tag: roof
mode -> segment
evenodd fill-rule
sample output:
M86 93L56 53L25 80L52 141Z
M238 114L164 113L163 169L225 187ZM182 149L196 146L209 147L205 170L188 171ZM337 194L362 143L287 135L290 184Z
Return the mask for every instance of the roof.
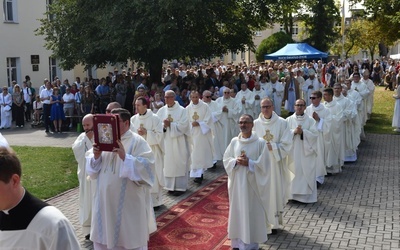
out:
M305 59L326 58L328 57L328 53L322 52L318 50L306 43L290 43L286 45L286 46L275 52L270 54L266 54L264 57L265 60L290 60Z

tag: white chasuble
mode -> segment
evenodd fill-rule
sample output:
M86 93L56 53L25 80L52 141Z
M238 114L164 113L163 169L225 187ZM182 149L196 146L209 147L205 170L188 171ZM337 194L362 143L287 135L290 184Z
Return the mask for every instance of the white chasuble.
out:
M155 159L155 179L151 191L153 206L159 206L163 204L162 191L165 184L164 181L164 162L164 140L163 127L161 119L148 108L147 111L144 115L135 114L131 119L131 131L137 133L138 129L142 127L146 129L147 133L141 136L146 140L153 152Z
M251 137L246 139L242 137L240 133L238 137L233 138L226 150L224 156L223 161L228 177L229 210L228 235L229 239L239 239L247 244L256 243L261 243L267 241L267 234L271 232L266 226L270 224L267 219L274 215L268 215L268 206L270 201L268 188L270 187L271 175L270 156L265 141L253 133ZM236 163L236 158L242 154L244 152L249 159L249 166L241 166Z
M253 129L259 138L264 139L265 143L270 142L272 149L270 152L271 178L269 192L270 201L268 205L268 209L271 210L270 214L274 214L274 218L270 218L268 219L272 225L272 229L278 229L281 224L282 226L282 215L284 207L288 200L290 190L288 188L294 177L294 173L290 171L287 165L287 160L286 158L290 152L293 143L291 134L287 124L286 120L280 117L273 111L271 119L266 119L261 113L256 121L255 119Z
M213 165L214 147L212 131L213 122L210 107L202 101L200 99L199 102L196 106L192 102L186 107L187 115L189 122L189 128L190 142L192 146L191 161L190 169L191 169L190 177L201 177L201 174L203 174L203 169L211 168ZM199 126L193 127L192 124L195 121L199 123Z
M291 195L289 198L295 200L306 203L313 203L317 201L317 189L315 177L316 176L317 148L318 133L315 124L315 120L306 114L302 116L297 116L294 114L287 118L289 128L293 137L293 145L290 153L288 157L288 163L289 167L295 176L290 185ZM300 125L303 131L303 135L294 135L294 130Z

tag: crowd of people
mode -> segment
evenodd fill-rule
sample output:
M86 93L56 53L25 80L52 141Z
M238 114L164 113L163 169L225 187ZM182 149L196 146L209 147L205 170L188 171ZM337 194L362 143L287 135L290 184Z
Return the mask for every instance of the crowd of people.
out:
M172 65L165 69L162 84L154 83L149 85L147 73L141 69L135 72L115 72L100 81L88 79L81 83L79 78L72 86L57 79L52 83L46 81L39 91L39 99L42 103L46 130L50 130L52 119L55 131L59 131L63 117L58 104L63 104L63 113L82 115L83 132L76 140L72 147L77 161L80 191L79 204L79 219L87 238L93 241L95 249L146 249L150 233L156 230L154 211L164 204L163 189L168 191L168 195L179 196L187 191L190 179L201 186L207 171L213 171L221 161L228 175L229 211L228 236L231 240L233 249L258 249L258 243L267 241L267 234L275 233L282 227L284 206L289 202L312 203L318 202L317 187L324 184L325 177L340 174L344 163L356 161L358 145L366 137L363 128L372 113L374 89L380 82L374 82L374 72L363 65L331 62L297 62L291 63L273 62L256 65L225 65L221 62L205 66ZM93 141L93 114L99 113L118 114L121 139L111 152L102 151ZM68 112L65 104L73 103ZM75 96L68 98L63 97L70 93Z
M121 232L116 239L117 227L128 228L137 220L136 231L140 227L146 235L154 231L154 213L149 213L148 208L158 209L164 203L163 190L168 190L168 195L179 196L187 191L190 179L201 186L207 171L213 171L217 166L217 162L222 162L227 172L230 209L228 232L234 249L256 249L257 243L265 242L268 234L277 232L282 226L284 208L288 201L311 203L317 202L317 187L323 185L325 177L341 173L344 162L356 162L358 145L365 136L363 128L371 114L375 85L369 70L365 69L361 72L355 67L348 67L349 75L345 77L332 75L333 83L321 80L317 63L274 63L257 66L225 66L221 63L207 67L202 66L186 68L182 65L175 69L167 68L163 85L148 86L145 79L139 81L132 102L132 110L127 109L127 104L117 100L103 104L105 113L116 113L120 115L122 136L119 148L115 148L113 153L100 151L93 141L93 118L91 114L85 116L83 123L85 131L74 143L73 148L79 165L80 187L80 212L81 224L98 249L109 249L119 245L127 248L147 246L146 237L135 239ZM139 199L145 209L135 216L117 212L128 204L128 192L136 193L138 187L143 187L145 195ZM128 187L126 179L132 180L136 185ZM144 142L139 153L138 146L132 144ZM287 118L280 117L286 109ZM111 227L104 226L106 221L111 223ZM139 77L146 77L144 72ZM111 187L116 190L111 194Z

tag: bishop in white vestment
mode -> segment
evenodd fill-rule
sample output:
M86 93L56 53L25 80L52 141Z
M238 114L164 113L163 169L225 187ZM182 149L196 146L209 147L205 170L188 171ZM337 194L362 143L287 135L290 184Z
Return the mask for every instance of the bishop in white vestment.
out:
M164 138L163 127L161 119L148 108L149 102L143 97L139 97L135 102L135 109L137 112L137 114L131 117L131 125L130 130L138 134L144 138L147 142L151 148L155 158L155 178L154 183L151 189L151 194L153 206L156 208L164 204L163 199L164 175Z
M223 161L228 177L229 212L228 229L228 236L231 240L231 244L232 248L245 249L258 249L258 243L264 243L267 239L267 235L270 231L267 226L269 224L268 219L270 216L267 208L271 199L268 197L271 178L270 154L265 141L252 132L253 124L253 118L248 115L242 115L239 120L239 124L241 132L238 137L233 138L225 152Z

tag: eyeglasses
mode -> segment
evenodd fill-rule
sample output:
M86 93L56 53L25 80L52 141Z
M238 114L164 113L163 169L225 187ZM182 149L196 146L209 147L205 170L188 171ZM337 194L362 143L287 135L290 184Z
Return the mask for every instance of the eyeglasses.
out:
M311 100L317 99L319 97L310 97Z
M237 123L240 125L242 125L251 123L253 122L247 121L241 121Z
M211 96L203 96L206 98L211 98Z
M266 106L261 106L261 108L263 108L267 109L272 107L272 105L268 105Z
M293 106L300 107L305 107L307 105L301 104L296 104Z
M230 92L222 92L225 94L230 94Z

